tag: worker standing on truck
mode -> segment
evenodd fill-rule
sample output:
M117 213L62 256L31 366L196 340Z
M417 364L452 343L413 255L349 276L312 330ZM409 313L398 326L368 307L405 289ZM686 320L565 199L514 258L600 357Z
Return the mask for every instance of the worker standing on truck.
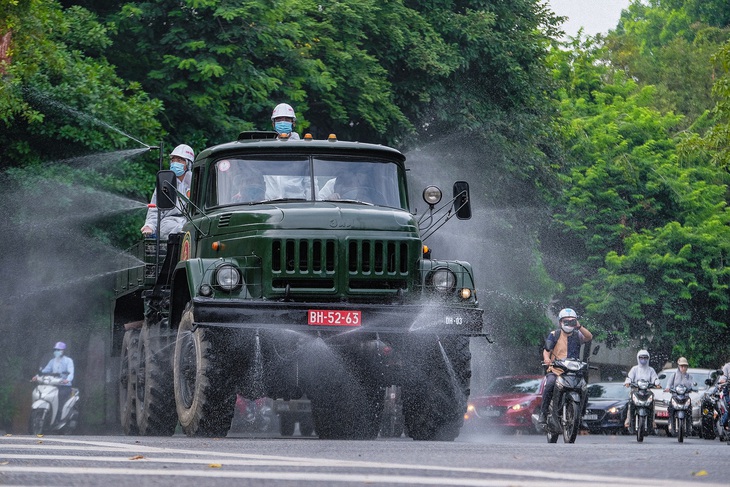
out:
M291 140L299 140L300 138L297 132L293 132L296 121L296 116L293 108L289 105L285 103L279 103L274 109L271 116L272 126L279 136L286 136Z
M189 196L192 175L190 169L195 156L193 149L184 143L176 147L170 155L170 169L177 175L177 191L185 196ZM184 211L185 201L178 197L175 207L168 210L163 210L160 216L160 239L166 240L170 234L180 232L185 222ZM152 196L145 223L141 230L142 234L146 237L154 236L157 225L158 211L156 205L156 189Z

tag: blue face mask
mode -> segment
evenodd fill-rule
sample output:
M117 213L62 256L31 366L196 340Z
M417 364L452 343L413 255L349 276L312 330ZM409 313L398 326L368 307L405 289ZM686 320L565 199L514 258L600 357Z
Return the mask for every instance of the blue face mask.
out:
M57 358L61 357L63 353L61 350L55 350L54 352L54 356Z
M282 121L278 121L280 122L275 122L275 129L277 133L282 134L288 134L292 132L293 126L292 122Z
M186 170L185 164L178 162L171 162L170 167L170 168L178 177L183 175L185 172L185 168Z
M648 359L644 358L640 358L639 361L640 365L647 365L648 361Z

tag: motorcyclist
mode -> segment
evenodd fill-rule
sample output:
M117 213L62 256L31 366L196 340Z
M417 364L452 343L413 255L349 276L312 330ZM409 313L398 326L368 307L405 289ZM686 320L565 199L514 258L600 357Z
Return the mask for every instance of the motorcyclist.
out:
M628 373L624 383L625 387L630 387L632 383L635 383L639 380L646 380L651 384L658 385L658 376L655 370L649 364L650 355L648 351L642 349L637 354L637 365L633 366ZM628 429L630 434L634 434L633 427L634 406L632 401L629 401L627 415L624 426ZM652 423L649 431L653 431L654 428ZM653 403L651 417L653 423Z
M559 328L550 332L546 339L543 351L543 362L548 366L543 393L541 409L538 421L541 425L546 423L548 409L553 393L556 379L562 372L550 366L555 359L579 358L581 345L592 340L592 334L579 323L576 312L570 308L565 308L560 311L558 316Z
M677 361L678 370L668 382L664 392L668 392L679 385L684 385L687 389L688 394L694 387L694 382L691 375L688 372L689 363L685 357L680 357ZM668 407L669 421L669 431L671 435L675 435L674 426L674 409L670 400Z
M58 391L58 396L59 404L57 417L60 418L63 406L69 398L71 394L71 389L74 377L74 361L69 357L64 355L67 347L65 343L59 341L54 346L54 356L41 371L41 374L47 374L51 373L58 374L62 377L61 384L57 385ZM38 378L36 374L32 379L34 382Z
M730 411L730 391L727 387L723 387L722 398L725 402L726 407L724 412L720 419L720 423L723 428L726 429L728 428L728 419ZM723 365L722 370L722 374L718 380L718 386L726 383L730 377L730 361Z
M300 138L297 132L293 132L296 121L296 116L293 108L289 105L285 103L279 103L274 109L271 116L272 126L277 133L281 136L286 136L291 140L299 140Z
M190 169L195 157L193 149L189 146L185 144L180 144L170 153L170 169L174 172L177 177L177 189L182 195L189 196L192 176ZM175 207L162 212L160 222L160 239L167 239L169 234L180 232L186 220L183 214L185 204L183 200L178 198ZM157 224L158 210L156 206L157 200L156 189L149 204L154 206L149 206L144 226L140 230L147 238L156 232Z

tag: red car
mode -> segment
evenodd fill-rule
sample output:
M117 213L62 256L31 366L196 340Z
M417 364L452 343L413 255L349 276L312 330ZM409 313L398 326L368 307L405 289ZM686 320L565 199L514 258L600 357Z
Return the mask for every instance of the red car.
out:
M520 375L495 378L487 388L483 396L470 398L465 416L465 426L475 431L487 428L517 432L534 433L535 429L531 417L533 413L538 414L541 403L544 379L544 375Z

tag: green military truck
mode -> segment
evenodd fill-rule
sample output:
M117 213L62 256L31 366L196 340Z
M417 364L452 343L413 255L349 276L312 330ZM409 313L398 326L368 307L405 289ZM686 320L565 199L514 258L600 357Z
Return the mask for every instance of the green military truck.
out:
M145 240L130 252L128 270L118 276L112 308L112 353L120 357L119 406L122 425L128 435L171 435L178 425L190 436L224 436L230 427L237 393L249 398L264 397L285 400L310 399L314 426L320 438L375 438L379 432L385 387L400 385L406 431L416 440L453 440L459 433L465 411L471 375L469 337L483 336L483 311L478 306L472 269L469 263L434 259L422 240L453 216L471 218L468 183L455 182L454 195L442 203L442 192L432 185L422 192L429 208L418 218L410 211L404 154L387 146L327 139L286 140L267 132L240 134L239 140L205 149L193 163L191 195L176 194L173 172L158 173L158 208L170 208L179 197L187 203L188 223L166 241Z

